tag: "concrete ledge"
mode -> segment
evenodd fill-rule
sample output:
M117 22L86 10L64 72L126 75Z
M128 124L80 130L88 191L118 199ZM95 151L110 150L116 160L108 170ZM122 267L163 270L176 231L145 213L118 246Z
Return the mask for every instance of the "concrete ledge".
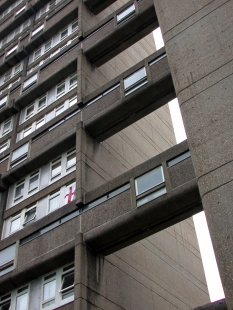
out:
M211 303L192 309L194 310L227 310L227 307L225 299L224 299Z

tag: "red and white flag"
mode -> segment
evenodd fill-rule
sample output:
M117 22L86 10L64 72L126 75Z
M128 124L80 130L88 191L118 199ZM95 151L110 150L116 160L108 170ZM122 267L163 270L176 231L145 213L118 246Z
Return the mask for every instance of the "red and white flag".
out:
M67 204L74 200L76 196L75 194L76 190L76 183L74 183L66 187L65 200L65 204Z

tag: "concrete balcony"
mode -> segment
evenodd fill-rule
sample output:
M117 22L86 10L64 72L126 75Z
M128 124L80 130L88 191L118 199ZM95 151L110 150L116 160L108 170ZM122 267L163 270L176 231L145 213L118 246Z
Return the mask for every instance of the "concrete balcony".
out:
M18 233L2 240L0 250L19 240L18 253L14 269L0 278L1 292L9 291L14 285L19 286L49 271L49 263L56 260L57 268L70 260L70 256L74 255L75 237L80 228L80 224L82 221L82 230L86 244L94 251L103 255L107 255L128 245L189 217L202 210L201 201L187 143L186 141L173 147L101 186L85 194L85 203L77 209L73 203L50 214L41 221L35 222ZM162 188L166 189L161 195L145 201L142 205L138 205L141 195L137 195L135 189L135 179L159 167L163 168L164 181L143 194L145 198L154 191L158 191ZM49 236L50 243L45 242Z
M88 33L84 34L83 50L88 59L97 66L99 66L118 54L154 30L158 26L158 22L154 7L153 1L149 0L143 0L139 2L133 2L131 1L125 5L95 27L95 29L90 30ZM117 22L117 16L130 5L135 5L135 11L131 15L121 22Z
M120 76L116 78L101 88L101 92L97 91L84 98L83 101L84 106L83 113L83 121L87 130L91 135L93 137L99 141L101 141L107 138L160 107L176 97L171 75L164 48L161 49L138 64L125 72ZM146 73L146 78L143 85L131 93L127 95L124 88L124 79L131 75L142 67L145 67Z

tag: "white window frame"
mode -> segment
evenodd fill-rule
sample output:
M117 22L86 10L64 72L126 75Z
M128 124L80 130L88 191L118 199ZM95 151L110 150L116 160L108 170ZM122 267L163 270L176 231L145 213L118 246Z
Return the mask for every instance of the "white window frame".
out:
M13 196L12 205L8 206L8 209L29 197L38 192L41 190L41 168L29 174L23 179L16 183L12 185L13 187ZM67 157L74 152L76 152L75 148L72 148L58 157L48 163L49 170L48 173L48 185L51 184L64 177L75 170L76 168L76 162L67 169L66 167L67 163ZM29 191L29 186L30 178L37 173L38 173L39 175L38 187L35 189L31 191ZM59 162L60 159L61 161L61 172L60 172L52 177L52 168L53 164ZM17 188L24 183L22 194L16 196L15 197ZM60 189L64 191L64 187L60 187L62 188ZM61 198L63 194L61 191ZM61 207L63 204L63 202L61 202ZM9 193L8 197L10 195L10 191Z
M34 222L44 217L50 213L57 210L58 209L51 210L50 212L50 199L56 196L60 196L60 203L58 208L60 208L70 203L76 199L76 183L77 182L73 181L60 187L59 189L43 198L37 201L32 205L28 207L21 210L20 219L21 217L20 224L20 228L18 229L22 229L29 224ZM10 217L4 220L4 227L2 233L2 239L7 238L10 233L11 223L11 219L17 215L18 214L15 214ZM35 209L34 217L30 220L26 221L26 216L30 211ZM37 213L40 207L41 208L42 208L43 205L43 213L41 213L41 209L40 210L40 216L37 220ZM26 179L24 183L24 189L28 185L27 178ZM70 187L72 188L72 192L70 196ZM19 202L17 198L16 203L21 202L21 198ZM25 199L28 197L26 194ZM44 208L44 205L46 205L46 208Z
M0 128L1 128L0 136L2 137L6 135L7 134L12 131L12 118L10 118L6 120L2 123L1 124ZM10 124L9 128L5 131L4 132L4 128L7 123L11 123Z
M19 229L20 231L21 223L21 214L20 212L16 214L11 217L10 224L9 235L10 235L18 231ZM16 230L12 231L12 223L17 220L18 220L19 220L18 228Z
M54 118L68 109L72 106L77 103L77 95L75 94L68 99L63 102L62 104L57 107L56 107L47 113L41 116L30 124L28 125L19 132L17 134L17 142L26 137L25 133L26 131L31 129L30 134L38 129ZM35 115L45 108L47 104L47 100L45 104L40 110L37 104L38 103L39 105L39 102L35 103L34 104L29 106L28 108L33 106L33 111L27 116L29 117L23 116L21 117L25 119L22 123L23 123L27 120ZM43 120L43 124L39 127L38 128L38 123ZM21 112L26 114L27 110L27 109L23 111Z
M5 96L1 98L0 101L0 109L6 105L8 100L8 96Z
M36 83L38 78L38 73L35 74L31 76L31 77L24 81L23 86L23 91L27 89Z
M24 144L23 145L16 149L12 152L11 163L11 168L17 165L26 159L28 155L29 147L29 142L28 142ZM23 151L25 147L25 151L20 155L16 155L14 154L18 154L16 153L22 149Z
M7 149L9 148L10 144L10 139L9 139L4 142L0 144L0 153L2 153Z

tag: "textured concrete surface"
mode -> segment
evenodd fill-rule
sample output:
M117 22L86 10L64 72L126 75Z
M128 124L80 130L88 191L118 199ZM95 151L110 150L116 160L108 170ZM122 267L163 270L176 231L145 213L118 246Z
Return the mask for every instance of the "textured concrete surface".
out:
M168 58L175 87L181 108L195 171L208 223L225 293L228 309L233 309L233 267L232 260L233 246L232 237L233 233L232 228L233 215L232 210L232 177L230 173L233 157L232 146L233 142L231 133L232 129L232 83L232 30L231 32L233 1L217 1L187 2L181 0L173 4L166 0L162 1L154 0L157 14L164 36ZM172 5L175 5L177 14L173 14Z

